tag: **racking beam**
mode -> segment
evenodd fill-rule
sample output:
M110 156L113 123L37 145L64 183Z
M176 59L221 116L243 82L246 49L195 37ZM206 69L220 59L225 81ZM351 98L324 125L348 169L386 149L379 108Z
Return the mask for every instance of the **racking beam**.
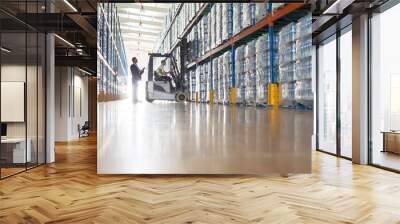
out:
M242 41L251 36L259 32L263 29L268 26L273 26L274 22L288 15L292 12L305 6L305 3L289 3L274 12L274 14L270 14L260 21L253 25L241 31L241 32L227 40L222 44L208 52L194 61L188 64L187 67L190 68L207 60L208 58L221 53L229 47L237 45Z

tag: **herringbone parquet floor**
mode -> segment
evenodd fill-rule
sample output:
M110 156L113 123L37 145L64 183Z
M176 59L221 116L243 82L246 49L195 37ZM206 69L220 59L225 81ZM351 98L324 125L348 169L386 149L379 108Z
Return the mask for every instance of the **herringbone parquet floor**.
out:
M77 142L57 145L57 163L40 167L22 174L0 181L0 223L152 223L329 223L400 223L400 175L371 167L354 165L347 161L317 152L313 152L313 175L294 175L287 178L276 176L133 176L126 175L114 176L100 176L96 174L96 139L92 137Z

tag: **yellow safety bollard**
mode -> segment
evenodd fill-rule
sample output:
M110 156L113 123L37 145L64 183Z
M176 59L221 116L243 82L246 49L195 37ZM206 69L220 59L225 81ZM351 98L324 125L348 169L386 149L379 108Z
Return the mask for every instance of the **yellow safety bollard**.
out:
M236 104L237 102L237 88L233 87L230 89L230 97L229 102L232 104Z
M210 104L214 104L214 90L210 90L209 95L210 102L209 100L209 102Z
M279 104L279 87L277 83L269 83L268 86L268 100L267 104L273 106L278 106Z

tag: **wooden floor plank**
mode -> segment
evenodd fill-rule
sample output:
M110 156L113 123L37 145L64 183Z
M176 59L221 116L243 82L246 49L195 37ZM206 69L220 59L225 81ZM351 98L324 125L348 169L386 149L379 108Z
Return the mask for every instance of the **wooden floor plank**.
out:
M96 140L94 136L67 144L57 144L56 155L57 162L0 181L0 223L212 223L400 223L400 175L368 166L353 165L351 162L318 152L313 152L313 174L291 175L287 178L276 175L266 176L232 175L186 175L182 176L164 175L153 176L139 175L96 175Z

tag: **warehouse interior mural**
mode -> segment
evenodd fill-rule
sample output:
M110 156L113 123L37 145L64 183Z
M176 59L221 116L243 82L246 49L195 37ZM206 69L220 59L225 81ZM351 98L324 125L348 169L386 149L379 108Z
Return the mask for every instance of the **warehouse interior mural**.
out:
M301 3L195 3L171 4L141 3L100 3L98 7L98 44L99 48L98 75L99 120L103 125L98 134L99 143L98 172L103 173L265 173L272 172L285 173L310 172L313 108L314 102L312 64L311 12L308 5ZM177 127L186 127L182 137L177 138L181 130ZM200 124L200 120L206 121L208 125ZM245 131L254 126L254 131ZM108 46L114 46L107 52ZM294 129L288 126L297 125ZM284 139L294 139L289 142Z

